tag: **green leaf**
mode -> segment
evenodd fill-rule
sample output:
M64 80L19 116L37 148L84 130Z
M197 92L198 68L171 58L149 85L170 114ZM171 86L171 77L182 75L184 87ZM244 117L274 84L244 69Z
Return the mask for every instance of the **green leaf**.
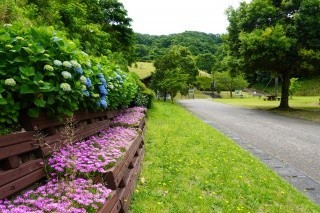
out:
M45 51L44 47L42 46L37 46L36 48L36 52L39 54L43 54Z
M3 98L1 94L0 95L0 105L6 105L7 104L7 100Z
M55 104L55 98L52 96L50 96L47 101L47 104L52 105L54 102Z
M35 74L35 72L34 67L21 67L20 65L19 69L20 73L28 77L36 75Z
M27 47L23 47L23 48L27 53L31 54L35 54L33 50L31 48Z
M43 92L49 92L53 91L53 89L55 88L51 87L50 83L46 83L46 81L43 86L39 87L40 91Z
M20 89L20 93L23 94L34 94L32 93L36 92L27 85L25 84L21 86Z
M46 103L47 102L40 98L37 98L34 102L35 105L39 107L45 107Z
M33 118L37 118L39 116L40 110L39 108L32 108L28 110L28 115Z
M28 61L24 58L25 57L20 56L16 57L13 61L13 62L24 63Z

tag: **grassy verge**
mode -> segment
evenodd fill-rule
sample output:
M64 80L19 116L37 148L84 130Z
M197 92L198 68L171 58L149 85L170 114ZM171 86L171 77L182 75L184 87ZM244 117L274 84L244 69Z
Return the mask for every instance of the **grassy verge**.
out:
M148 113L146 141L146 153L140 180L134 194L131 210L136 213L141 212L291 212L319 212L320 209L304 196L284 181L259 161L223 135L193 116L181 107L171 103L155 102L154 107Z
M156 71L155 70L155 66L154 68L153 63L147 62L137 62L136 65L134 63L130 68L129 66L129 71L132 72L136 73L139 77L141 79L143 79L150 76L152 72Z
M283 115L291 117L299 118L316 122L320 122L320 113L319 96L295 96L291 99L289 99L289 106L294 109L290 111L285 111L272 110L272 112ZM230 99L228 92L222 92L221 95L224 98L220 99L214 99L214 101L243 107L247 108L256 109L269 110L278 106L280 101L265 101L261 98L256 97L252 97L251 95L244 93L244 98L235 97Z

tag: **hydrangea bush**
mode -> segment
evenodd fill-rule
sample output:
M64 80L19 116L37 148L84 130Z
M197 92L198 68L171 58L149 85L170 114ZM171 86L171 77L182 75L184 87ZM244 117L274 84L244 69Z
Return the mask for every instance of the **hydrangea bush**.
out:
M120 70L117 65L105 57L95 58L88 55L80 49L80 45L69 39L64 35L51 27L25 28L17 24L0 27L0 126L17 123L20 114L27 114L31 117L38 117L41 112L45 112L49 117L70 116L77 110L93 111L118 108L128 106L135 95L137 90L137 85L130 75Z
M36 213L53 212L62 213L71 212L75 213L96 212L106 201L112 191L101 184L93 184L92 180L87 180L80 178L71 180L70 181L62 180L58 181L54 179L39 187L35 190L30 190L12 200L0 200L0 213Z

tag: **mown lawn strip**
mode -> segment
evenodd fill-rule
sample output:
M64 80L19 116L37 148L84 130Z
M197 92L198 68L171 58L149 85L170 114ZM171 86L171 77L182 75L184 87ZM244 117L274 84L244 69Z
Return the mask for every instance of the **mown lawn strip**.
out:
M153 109L148 112L146 139L146 153L140 180L136 189L131 207L132 212L320 212L320 208L282 179L253 156L220 133L201 121L179 106L172 103L156 102Z

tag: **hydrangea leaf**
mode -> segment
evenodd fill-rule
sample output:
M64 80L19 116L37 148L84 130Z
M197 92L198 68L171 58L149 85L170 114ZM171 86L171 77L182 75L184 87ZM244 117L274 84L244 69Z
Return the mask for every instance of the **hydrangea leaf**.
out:
M45 107L46 103L47 102L40 98L37 98L34 102L35 105L39 107Z
M40 110L39 108L32 108L28 110L28 115L33 118L37 118L39 116Z

